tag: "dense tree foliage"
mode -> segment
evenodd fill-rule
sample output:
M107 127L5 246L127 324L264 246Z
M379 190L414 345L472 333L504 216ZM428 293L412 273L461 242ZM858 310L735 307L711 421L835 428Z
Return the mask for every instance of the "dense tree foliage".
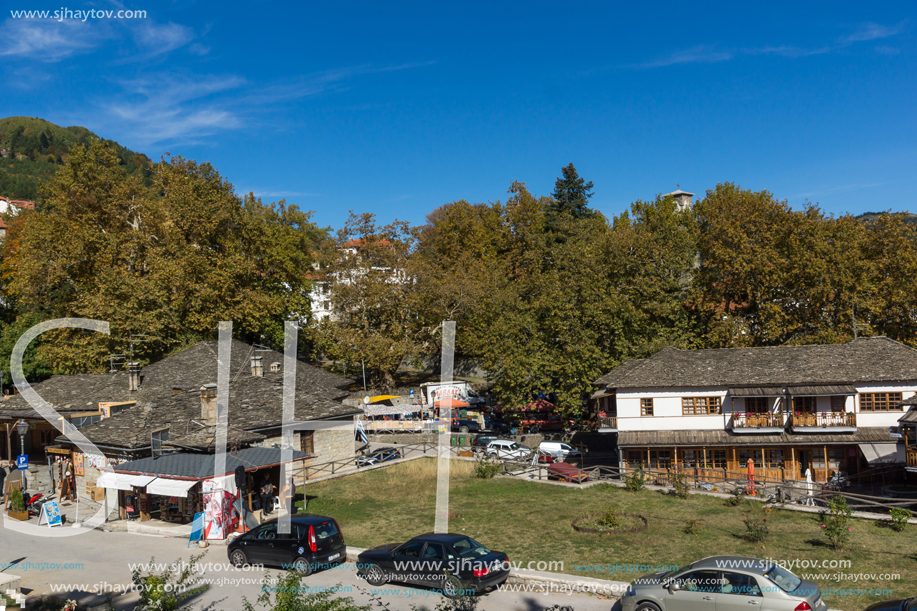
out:
M76 146L69 160L43 191L43 209L19 215L20 228L7 237L2 268L8 297L24 318L84 317L110 321L111 337L69 329L47 334L36 355L43 365L59 372L100 371L108 364L108 354L123 352L131 334L145 334L143 358L153 359L187 343L211 337L219 320L234 320L234 332L241 337L261 337L281 343L283 319L308 315L309 272L314 244L324 237L304 213L283 203L268 206L252 196L240 199L212 166L175 157L161 162L155 168L153 189L146 188L137 176L129 176L110 147L96 140L87 148Z

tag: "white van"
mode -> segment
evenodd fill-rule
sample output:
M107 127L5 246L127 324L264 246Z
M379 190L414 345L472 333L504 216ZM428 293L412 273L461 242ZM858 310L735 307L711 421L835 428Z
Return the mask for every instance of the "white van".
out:
M579 461L582 457L582 453L570 444L564 442L552 441L543 441L539 444L538 449L541 453L549 455L556 459L562 459L566 461L571 460Z

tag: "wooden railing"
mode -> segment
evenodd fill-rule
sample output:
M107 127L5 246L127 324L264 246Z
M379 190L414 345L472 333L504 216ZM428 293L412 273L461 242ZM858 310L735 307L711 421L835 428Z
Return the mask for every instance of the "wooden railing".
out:
M841 426L856 427L856 414L844 412L817 412L813 413L794 413L790 418L791 426L796 427L837 427Z
M732 417L732 429L741 428L781 428L784 426L782 413L734 413Z
M917 446L908 446L906 450L906 458L908 467L917 467Z
M617 416L607 416L598 418L598 429L613 429L617 430Z

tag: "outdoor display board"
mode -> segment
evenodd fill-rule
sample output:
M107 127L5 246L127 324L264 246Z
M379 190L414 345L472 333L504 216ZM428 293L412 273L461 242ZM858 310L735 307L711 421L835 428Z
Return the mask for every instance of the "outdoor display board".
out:
M76 476L85 476L84 463L84 457L82 453L74 453L74 468Z
M62 526L62 520L59 507L57 501L51 501L42 504L38 524L42 525L46 524L50 527L58 526Z
M204 513L204 538L208 540L221 540L226 538L228 534L234 531L238 522L238 515L233 508L233 495L218 487L213 480L205 480L202 485Z

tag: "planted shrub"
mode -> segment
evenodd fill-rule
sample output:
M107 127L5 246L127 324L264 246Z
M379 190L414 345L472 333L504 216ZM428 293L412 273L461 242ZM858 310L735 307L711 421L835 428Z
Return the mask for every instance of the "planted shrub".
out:
M851 531L850 522L851 510L848 506L846 499L840 496L834 496L828 502L828 509L823 515L823 520L822 529L824 534L830 542L833 549L838 550L843 549L844 545L849 539Z
M732 492L732 496L726 500L726 505L733 507L738 506L741 502L744 495L744 491L740 488L736 487Z
M632 472L632 474L624 477L625 485L626 489L635 492L644 489L646 478L642 463Z
M694 535L698 535L702 531L702 526L697 520L689 520L683 530L684 530L685 534Z
M489 456L485 456L476 460L474 470L475 477L486 479L493 478L496 474L500 473L503 467L502 463Z
M199 572L199 562L207 553L192 556L188 561L179 560L173 563L160 573L144 573L139 566L132 571L132 583L139 592L139 603L134 607L134 611L173 611L182 607L185 600L203 592L209 589L209 585L203 583ZM150 566L155 566L155 560L151 558Z
M746 528L745 539L750 542L764 542L766 538L770 533L766 518L759 522L757 519L749 519L746 515L746 519L743 522Z
M608 511L600 516L598 520L599 524L610 529L618 529L621 525L621 520L615 507L610 507Z
M675 496L682 499L687 499L689 492L689 486L687 482L687 476L683 474L679 474L671 471L669 472L673 485Z
M908 520L910 519L911 515L910 511L899 507L895 507L890 510L892 523L891 525L892 529L898 532L904 531L908 524Z
M26 510L25 501L21 491L17 488L15 488L11 491L10 496L11 510L15 512L22 512Z

